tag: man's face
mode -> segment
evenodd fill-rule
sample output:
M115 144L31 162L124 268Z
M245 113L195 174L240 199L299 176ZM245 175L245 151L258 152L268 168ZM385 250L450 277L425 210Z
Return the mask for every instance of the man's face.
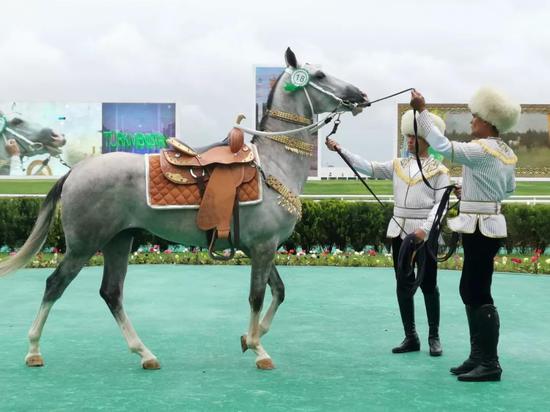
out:
M479 138L483 138L492 135L493 129L492 125L476 115L472 113L472 119L470 123L471 125L471 133L474 137Z
M408 135L407 138L407 148L409 152L414 154L415 152L415 136L413 135ZM425 139L421 137L418 137L418 143L419 153L423 153L427 149L429 145Z

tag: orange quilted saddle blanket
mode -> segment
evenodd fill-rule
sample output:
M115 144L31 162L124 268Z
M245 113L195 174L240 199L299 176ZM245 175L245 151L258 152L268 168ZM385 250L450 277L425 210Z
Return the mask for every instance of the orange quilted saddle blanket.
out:
M147 185L147 202L150 207L155 208L199 208L201 201L201 195L197 184L177 184L167 179L163 174L161 169L160 156L157 154L145 156L145 160ZM238 198L240 205L246 205L255 204L262 201L262 191L261 182L258 169L252 165L246 166L244 182L238 187ZM182 173L189 173L189 171L182 171ZM208 179L206 178L206 184L208 184Z

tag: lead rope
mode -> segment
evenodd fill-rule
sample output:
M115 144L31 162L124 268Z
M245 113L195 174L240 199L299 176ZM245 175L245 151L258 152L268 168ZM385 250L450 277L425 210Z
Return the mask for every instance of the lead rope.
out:
M387 204L383 203L374 192L366 182L366 181L358 172L347 158L341 151L339 148L335 148L336 151L355 175L367 189L375 199L383 208L387 208ZM369 102L368 106L370 107L373 103L379 102L404 93L414 90L414 88L409 88ZM340 123L339 119L340 115L338 114L336 119L332 130L326 137L326 142L330 136L334 135L336 132ZM392 214L392 219L397 225L404 234L407 235L407 233L403 227Z
M440 203L433 221L429 236L424 245L432 258L439 262L443 262L449 259L454 253L458 244L459 236L455 231L452 235L449 246L449 249L445 255L441 257L437 257L437 251L440 235L443 228L442 225L442 221L445 214L451 209L456 207L460 203L460 199L454 206L449 207L451 193L457 186L453 184L438 188L434 188L429 182L423 173L422 164L419 157L418 130L418 126L416 118L417 109L413 109L413 125L415 136L415 155L417 164L424 184L434 191L440 190L444 190Z

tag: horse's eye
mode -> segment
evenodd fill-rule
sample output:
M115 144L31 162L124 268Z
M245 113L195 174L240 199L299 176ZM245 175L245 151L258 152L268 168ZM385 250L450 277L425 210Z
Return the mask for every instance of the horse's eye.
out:
M17 118L14 118L9 122L13 125L18 125L24 122L23 121L23 120L19 118L15 117Z
M320 71L316 73L315 76L318 79L323 79L327 76L321 71Z

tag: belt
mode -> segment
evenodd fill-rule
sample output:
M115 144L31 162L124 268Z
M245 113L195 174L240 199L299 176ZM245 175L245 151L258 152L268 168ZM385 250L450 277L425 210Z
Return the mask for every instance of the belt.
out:
M426 219L431 211L431 208L409 208L394 206L393 213L395 217L411 219Z
M460 203L460 212L467 213L477 214L492 215L496 215L500 214L501 210L501 203L492 201L466 201L462 200Z

